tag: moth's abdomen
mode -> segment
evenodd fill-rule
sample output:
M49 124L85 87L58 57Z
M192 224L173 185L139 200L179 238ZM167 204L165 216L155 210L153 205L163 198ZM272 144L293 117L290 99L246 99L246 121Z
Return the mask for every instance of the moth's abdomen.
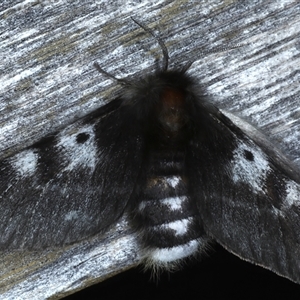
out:
M142 175L138 190L136 194L137 200L133 216L133 220L139 231L140 240L145 250L145 256L151 265L165 266L168 268L181 259L192 255L205 246L208 240L202 227L195 201L192 201L189 191L189 180L186 175L185 158L190 136L189 115L186 109L185 91L167 86L161 90L160 97L156 103L149 119L149 126L146 132L146 147Z
M187 193L187 187L181 176L175 175L161 176L148 178L147 184L140 196L142 200L138 205L136 210L134 219L138 226L140 233L140 239L145 249L147 259L151 264L167 266L181 259L192 255L205 246L207 240L198 218L196 208Z

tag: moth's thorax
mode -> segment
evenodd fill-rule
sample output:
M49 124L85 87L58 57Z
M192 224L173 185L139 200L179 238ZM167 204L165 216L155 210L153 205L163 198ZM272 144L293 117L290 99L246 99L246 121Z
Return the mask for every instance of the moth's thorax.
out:
M160 122L164 129L164 130L169 131L173 133L180 131L187 121L186 107L185 102L185 92L180 89L169 87L165 87L162 91L159 101L156 106L156 110L158 117L159 122Z

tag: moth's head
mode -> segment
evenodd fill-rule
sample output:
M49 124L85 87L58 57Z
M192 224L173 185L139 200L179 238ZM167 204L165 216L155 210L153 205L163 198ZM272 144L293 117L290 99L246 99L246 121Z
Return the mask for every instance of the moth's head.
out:
M133 112L134 115L143 122L151 123L155 126L159 126L163 130L171 134L180 131L188 122L188 112L190 108L190 99L194 98L193 90L196 85L193 79L181 69L174 69L176 70L156 71L155 73L146 75L144 77L134 80L130 84L126 84L121 94L122 102L122 106L127 110Z
M194 80L186 73L192 64L192 62L187 62L183 67L169 70L168 68L169 62L169 56L167 48L162 40L154 34L151 29L139 21L132 18L132 20L147 32L151 34L160 46L163 54L161 63L157 64L156 72L130 79L119 79L105 71L96 63L94 65L102 74L115 80L122 84L123 88L120 94L122 101L122 106L132 112L141 119L147 119L152 114L156 116L168 127L168 123L177 124L179 127L186 122L184 121L187 108L187 103L199 90L198 86Z

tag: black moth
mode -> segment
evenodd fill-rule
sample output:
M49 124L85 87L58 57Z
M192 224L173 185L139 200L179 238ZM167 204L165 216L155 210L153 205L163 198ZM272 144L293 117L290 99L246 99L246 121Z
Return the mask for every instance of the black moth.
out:
M153 74L131 82L120 80L125 86L121 97L112 101L78 122L11 157L7 158L0 163L0 233L0 250L24 249L31 250L71 244L105 230L126 212L130 215L132 225L139 231L140 244L148 263L167 267L206 248L209 242L216 241L229 251L248 261L265 267L300 284L300 184L291 178L288 168L283 165L237 127L204 97L197 80L186 73L190 63L180 69L168 70L168 55L166 47L160 39L156 38L164 53L163 66ZM153 32L142 24L135 22L154 36ZM111 76L96 65L102 73Z

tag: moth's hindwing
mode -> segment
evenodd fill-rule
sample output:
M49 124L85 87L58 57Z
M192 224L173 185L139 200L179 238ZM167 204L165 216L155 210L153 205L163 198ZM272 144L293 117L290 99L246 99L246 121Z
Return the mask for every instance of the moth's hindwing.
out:
M197 203L198 210L206 232L229 251L246 260L265 267L295 281L300 283L300 184L290 179L274 158L270 157L222 114L213 110L205 117L205 124L201 118L195 119L197 132L191 141L191 146L186 156L193 197ZM200 114L200 111L194 113Z

